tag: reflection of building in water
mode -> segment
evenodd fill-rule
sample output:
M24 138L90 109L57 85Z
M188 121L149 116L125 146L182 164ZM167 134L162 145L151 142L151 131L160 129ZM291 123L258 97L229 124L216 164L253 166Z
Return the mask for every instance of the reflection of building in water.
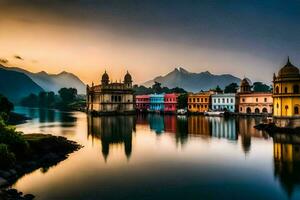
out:
M245 153L247 153L250 151L251 147L251 137L258 137L256 138L268 137L264 134L265 133L254 128L255 125L260 123L261 118L249 118L241 117L239 118L238 119L238 130L239 134L241 137L242 147Z
M177 133L176 132L177 117L174 115L165 115L164 118L165 132Z
M188 119L188 134L191 135L205 135L210 136L211 134L211 127L207 117L201 116L189 116Z
M273 139L274 163L275 177L278 177L281 184L290 197L292 194L293 190L296 185L300 186L300 136L298 135L278 134L274 134Z
M237 140L238 137L237 134L236 122L234 118L226 119L222 117L210 117L209 120L211 124L212 128L212 135L213 137L224 138L231 140Z
M188 136L188 128L187 117L185 116L177 116L176 119L177 117L176 130L176 143L177 143L181 142L179 143L184 144L187 142Z
M88 134L95 138L100 138L102 145L102 153L106 161L109 154L110 148L116 145L120 144L124 144L124 148L127 158L129 158L131 154L132 150L132 132L135 131L135 116L124 116L96 117L88 116Z
M163 132L164 130L164 120L162 115L156 114L150 114L148 120L149 118L150 129L155 131L157 134L158 132L158 134Z

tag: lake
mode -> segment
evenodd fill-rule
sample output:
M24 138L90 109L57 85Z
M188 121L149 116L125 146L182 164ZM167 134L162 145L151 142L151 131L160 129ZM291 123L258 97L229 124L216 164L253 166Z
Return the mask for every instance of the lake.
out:
M33 193L37 199L46 200L117 199L156 199L290 199L300 199L300 136L291 137L284 135L274 138L263 132L255 130L253 126L261 121L261 118L223 118L219 117L158 115L156 114L129 116L91 117L81 112L62 112L55 110L35 109L16 107L16 112L25 114L33 119L26 123L17 126L17 130L27 133L42 133L63 136L84 146L83 148L69 156L69 158L50 168L37 170L19 179L13 186L24 193Z

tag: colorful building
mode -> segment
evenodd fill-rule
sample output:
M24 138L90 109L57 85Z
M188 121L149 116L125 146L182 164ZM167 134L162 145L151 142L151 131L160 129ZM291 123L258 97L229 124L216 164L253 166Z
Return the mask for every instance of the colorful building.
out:
M178 95L174 93L170 93L172 94L165 94L164 97L164 111L167 113L175 113L177 110L177 99Z
M188 96L188 111L194 113L203 113L209 110L211 105L211 98L212 92L203 92L199 93L190 93Z
M277 77L274 73L273 82L274 113L273 112L274 117L285 118L295 118L300 117L300 76L299 69L293 65L291 63L288 58L287 64L279 70Z
M220 94L213 94L212 97L212 110L225 110L231 112L236 112L237 104L237 97L235 93L224 93Z
M140 111L146 111L150 109L150 96L148 95L137 95L136 98L136 109Z
M273 112L273 100L272 93L270 92L255 92L251 91L251 84L249 80L245 78L245 79L242 80L240 87L240 91L238 95L238 101L239 99L238 105L240 114L246 114L248 115L253 114L257 115L264 114L272 114Z
M150 111L159 112L163 112L164 110L164 94L151 94L150 97Z

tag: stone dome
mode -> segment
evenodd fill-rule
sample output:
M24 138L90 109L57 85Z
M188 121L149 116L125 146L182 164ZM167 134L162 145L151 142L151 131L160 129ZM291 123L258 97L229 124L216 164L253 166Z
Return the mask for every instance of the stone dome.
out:
M132 83L132 78L128 71L127 72L124 78L124 82L127 83Z
M292 64L291 63L289 59L288 60L285 66L280 69L278 73L278 76L281 77L298 77L300 76L299 69L295 66Z
M249 79L245 78L241 81L241 86L250 86L251 83Z
M107 73L106 74L106 70L105 72L102 76L102 81L109 81L109 77Z

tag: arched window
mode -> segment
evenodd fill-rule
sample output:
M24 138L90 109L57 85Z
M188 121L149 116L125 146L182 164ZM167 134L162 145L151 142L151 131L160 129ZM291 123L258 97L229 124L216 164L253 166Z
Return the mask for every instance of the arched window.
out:
M251 112L251 108L249 106L246 110L246 111L249 115Z
M294 109L294 114L298 115L299 114L299 110L298 106L295 106Z
M263 113L267 113L267 111L268 113L267 108L263 108L262 111Z
M256 108L255 111L256 114L260 113L260 112L259 108Z
M299 92L299 86L298 85L294 85L293 88L293 93L298 94Z
M278 94L279 92L279 87L277 85L276 88L275 92Z

